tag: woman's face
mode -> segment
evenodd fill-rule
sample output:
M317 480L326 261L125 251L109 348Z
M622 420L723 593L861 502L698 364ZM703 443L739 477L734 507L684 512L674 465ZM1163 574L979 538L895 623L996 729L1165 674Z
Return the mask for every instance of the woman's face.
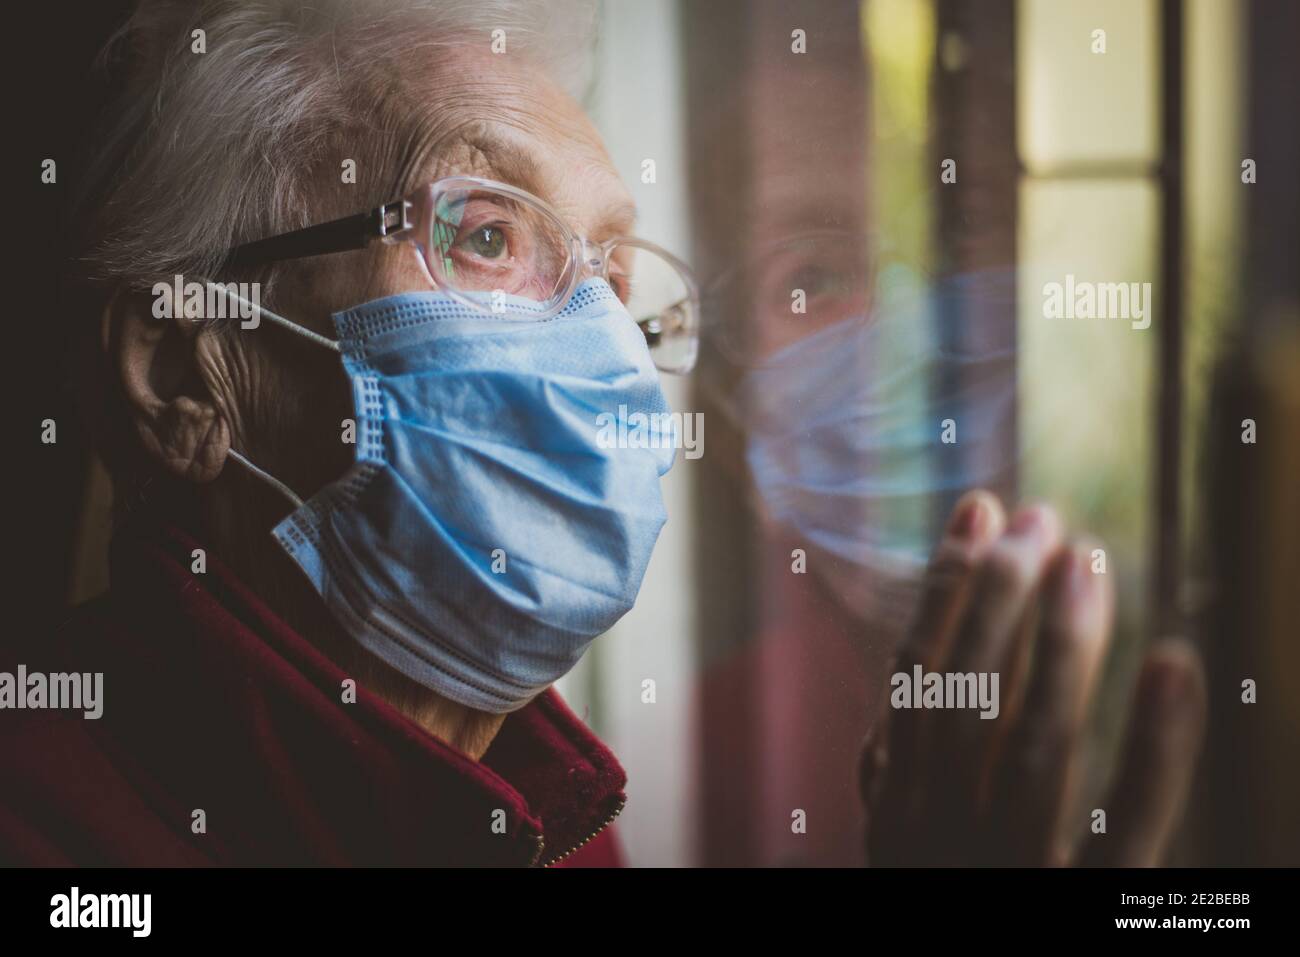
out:
M534 69L515 59L467 49L442 56L419 83L407 87L423 112L416 137L377 137L369 146L387 181L428 182L455 174L478 176L512 184L545 199L579 233L597 242L633 232L636 209L594 128L577 104ZM275 330L248 334L230 329L198 345L199 375L230 427L230 447L242 449L301 493L310 494L341 475L350 466L352 447L340 441L340 423L350 415L350 390L334 355ZM429 290L431 282L410 244L374 245L366 250L286 264L277 279L271 308L297 322L329 336L331 313L400 292ZM331 206L346 205L335 182L320 186ZM418 157L408 169L399 164L407 157ZM357 176L367 174L362 162Z

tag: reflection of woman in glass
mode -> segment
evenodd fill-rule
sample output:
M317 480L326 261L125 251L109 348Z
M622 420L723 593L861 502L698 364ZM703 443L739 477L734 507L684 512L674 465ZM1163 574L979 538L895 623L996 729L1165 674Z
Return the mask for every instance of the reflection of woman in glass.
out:
M857 719L855 663L827 635L837 627L864 652L868 707L879 716L862 760L870 858L887 863L1071 862L1155 863L1181 811L1203 720L1203 681L1195 655L1179 643L1153 649L1140 678L1129 747L1111 798L1106 840L1077 845L1090 822L1075 802L1083 724L1107 649L1114 601L1107 577L1092 572L1091 548L1069 535L1054 509L1042 505L1009 510L985 486L1015 464L982 454L1013 422L1016 371L1010 352L957 351L935 344L947 297L1000 297L1012 309L1010 269L930 282L896 262L873 224L868 200L867 99L856 4L845 4L808 36L814 56L756 56L739 75L718 77L714 144L745 177L712 162L718 195L729 181L742 193L717 200L744 230L705 229L716 268L705 299L707 386L738 432L761 517L759 637L743 652L753 664L731 667L730 676L758 672L767 684L765 721L803 745L772 760L835 788L832 756L843 751L841 727ZM1001 714L985 721L974 710L889 708L889 677L921 671L1000 674ZM962 493L936 545L900 528L900 515L934 497ZM758 3L749 39L762 50L779 48L790 26L777 5ZM764 783L779 796L772 804L818 800L804 779L787 771ZM841 626L810 595L816 582L850 618ZM949 453L943 429L960 429L961 459ZM823 820L843 810L829 804L819 808Z

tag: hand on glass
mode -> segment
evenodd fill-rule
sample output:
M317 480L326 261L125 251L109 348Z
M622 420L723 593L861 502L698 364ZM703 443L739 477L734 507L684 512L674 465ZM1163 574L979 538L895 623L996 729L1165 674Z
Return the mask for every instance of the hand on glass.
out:
M999 673L997 718L981 718L980 708L888 708L864 745L860 771L868 818L866 844L868 863L878 865L1156 865L1180 816L1194 768L1204 722L1205 683L1198 657L1183 642L1162 641L1148 653L1142 667L1114 786L1095 808L1080 806L1079 773L1084 724L1110 640L1114 601L1108 575L1093 573L1092 548L1066 543L1061 522L1050 508L1035 506L1018 511L1009 521L995 496L978 490L959 501L926 574L919 612L891 673L915 673ZM1105 812L1105 833L1096 833L1097 809Z

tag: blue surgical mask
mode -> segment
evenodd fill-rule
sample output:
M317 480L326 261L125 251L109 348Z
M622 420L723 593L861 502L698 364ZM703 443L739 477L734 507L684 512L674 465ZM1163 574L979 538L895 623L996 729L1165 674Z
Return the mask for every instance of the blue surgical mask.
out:
M945 296L1012 307L1010 273L964 276L931 290L909 273L889 276L874 314L836 322L792 343L743 376L731 405L747 435L747 458L757 492L768 513L820 552L837 558L835 588L863 615L876 611L890 582L916 575L931 548L927 533L937 495L951 495L995 480L1011 464L1001 460L1001 438L1014 421L1015 371L1013 350L991 347L953 349L935 344L935 332ZM952 443L944 442L944 421L952 419Z
M573 667L590 643L632 608L666 514L659 484L675 458L671 418L643 335L606 282L592 278L577 289L565 309L551 320L534 320L535 301L508 296L489 301L498 315L486 315L439 292L411 293L379 299L335 315L336 344L267 312L262 314L340 352L352 387L357 431L356 462L346 475L323 489L274 528L274 537L305 574L342 627L360 644L411 679L469 707L498 714L518 709ZM640 414L666 426L633 448L609 447L612 417Z

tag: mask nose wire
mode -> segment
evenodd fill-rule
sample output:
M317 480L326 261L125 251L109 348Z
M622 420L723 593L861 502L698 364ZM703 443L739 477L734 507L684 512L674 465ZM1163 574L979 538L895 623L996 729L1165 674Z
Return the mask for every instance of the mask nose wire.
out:
M281 326L292 332L335 352L341 352L341 346L339 342L330 339L274 313L241 297L229 287L209 282L208 287L218 293ZM228 450L228 456L241 465L252 474L261 479L279 492L297 508L302 508L303 500L289 486L252 462L243 454L232 448Z

